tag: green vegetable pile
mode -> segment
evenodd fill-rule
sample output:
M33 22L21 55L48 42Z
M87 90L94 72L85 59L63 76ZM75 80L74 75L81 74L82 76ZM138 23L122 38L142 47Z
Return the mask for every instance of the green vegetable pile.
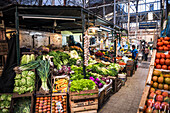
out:
M14 113L30 113L31 103L31 99L28 97L24 97L26 98L21 98L17 99L14 103Z
M72 64L71 69L73 72L74 70L74 74L71 74L71 79L69 80L79 80L84 78L83 71L83 67L80 67L73 65Z
M53 61L54 65L58 68L56 69L61 69L62 67L62 65L67 65L69 61L70 56L66 53L58 51L54 52L56 51L51 51L51 53L50 51L48 55L51 56L55 57L53 59Z
M22 94L28 92L32 92L33 91L35 86L34 87L35 81L34 82L35 78L35 73L31 71L24 71L20 74L16 74L15 81L14 87L15 85L13 92L15 92L19 94Z
M26 64L30 62L35 60L35 55L33 54L29 55L23 55L21 59L21 65Z
M12 97L12 95L8 95L4 94L0 96L0 113L9 113L10 106Z
M117 75L118 72L117 72L115 68L111 68L105 69L107 68L102 65L104 64L98 63L100 64L96 64L87 66L86 70L87 69L92 69L92 72L94 72L101 75L113 76ZM117 66L117 65L116 64L116 66Z
M75 91L78 92L85 90L90 90L95 89L96 84L91 80L86 79L83 79L79 80L75 80L71 82L71 84L70 91L75 92Z
M114 70L119 71L120 67L121 68L119 64L113 63L112 63L107 67L110 69L116 69Z

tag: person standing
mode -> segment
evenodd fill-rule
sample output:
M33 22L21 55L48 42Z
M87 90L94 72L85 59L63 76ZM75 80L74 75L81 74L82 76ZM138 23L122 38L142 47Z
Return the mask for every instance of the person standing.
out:
M133 61L134 59L135 70L137 70L137 61L138 55L138 51L135 47L135 45L132 45L132 52L131 50L132 56Z
M145 61L147 61L149 52L149 50L147 46L145 49Z

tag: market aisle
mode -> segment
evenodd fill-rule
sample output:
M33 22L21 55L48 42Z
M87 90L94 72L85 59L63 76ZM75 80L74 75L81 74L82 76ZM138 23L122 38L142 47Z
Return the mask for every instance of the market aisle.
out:
M111 96L109 100L108 101L100 111L99 113L136 113L139 105L143 90L145 85L144 86L147 77L148 71L149 68L141 68L139 67L136 72L132 77L128 77L127 82L126 80L125 86L122 87L118 92ZM147 67L149 66L149 62L143 62L141 67Z

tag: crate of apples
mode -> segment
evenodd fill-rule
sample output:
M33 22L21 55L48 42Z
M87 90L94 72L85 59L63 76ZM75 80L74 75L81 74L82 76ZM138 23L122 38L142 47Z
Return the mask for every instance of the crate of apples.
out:
M160 90L156 90L153 88L151 88L149 93L148 98L146 102L146 104L144 108L144 113L168 113L168 111L170 108L169 104L170 100L170 94L169 96L168 92L163 92Z

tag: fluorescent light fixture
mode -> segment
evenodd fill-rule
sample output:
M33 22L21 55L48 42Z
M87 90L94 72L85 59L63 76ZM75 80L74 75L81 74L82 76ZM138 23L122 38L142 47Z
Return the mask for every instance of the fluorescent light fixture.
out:
M23 16L22 15L23 19L28 18L32 19L30 18L35 19L45 19L58 20L68 20L75 21L75 19L71 18L57 18L51 17L53 18L49 17L45 17L31 16Z

